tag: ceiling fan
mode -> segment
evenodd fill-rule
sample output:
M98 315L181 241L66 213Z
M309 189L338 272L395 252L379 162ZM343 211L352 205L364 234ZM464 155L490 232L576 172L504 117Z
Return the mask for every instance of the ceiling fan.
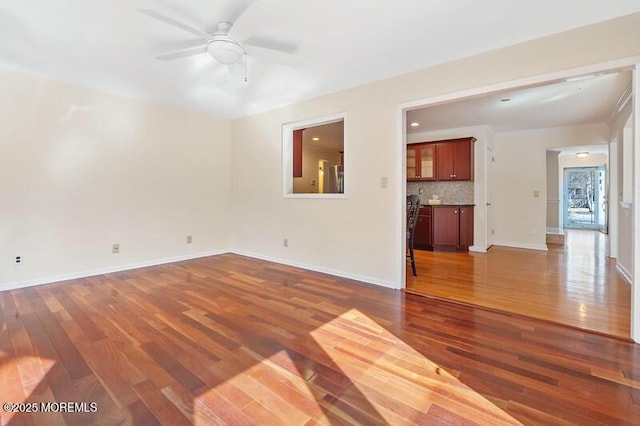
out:
M241 12L234 22L222 21L218 22L216 31L211 33L163 14L151 9L139 8L138 12L197 36L199 39L194 46L157 56L161 60L172 60L196 55L208 52L213 59L218 63L226 66L231 73L237 73L240 65L244 65L244 81L247 82L247 55L272 62L293 65L293 54L298 47L294 44L255 36L273 17L273 12L265 6L268 0L256 0Z

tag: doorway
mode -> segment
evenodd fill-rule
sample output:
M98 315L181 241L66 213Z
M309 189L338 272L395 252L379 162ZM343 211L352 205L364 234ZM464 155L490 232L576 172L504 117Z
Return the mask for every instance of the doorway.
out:
M564 214L563 220L565 228L580 229L591 229L605 231L607 226L605 169L604 165L596 167L572 167L564 169L564 204L563 208Z

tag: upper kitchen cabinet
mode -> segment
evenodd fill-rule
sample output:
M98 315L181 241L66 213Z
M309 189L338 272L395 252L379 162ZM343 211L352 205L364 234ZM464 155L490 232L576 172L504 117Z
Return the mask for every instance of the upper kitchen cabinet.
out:
M474 172L473 160L473 156L475 137L439 141L435 144L437 147L436 176L437 180L446 181L472 181Z
M436 148L435 144L420 143L407 145L407 180L411 181L436 180Z

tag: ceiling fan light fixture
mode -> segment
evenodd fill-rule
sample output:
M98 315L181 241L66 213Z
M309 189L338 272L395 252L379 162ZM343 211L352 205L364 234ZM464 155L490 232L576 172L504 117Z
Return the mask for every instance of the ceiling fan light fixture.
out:
M220 63L226 65L230 65L239 61L245 54L244 50L241 45L233 40L227 38L223 39L215 39L215 38L208 43L207 48L208 51L215 60Z

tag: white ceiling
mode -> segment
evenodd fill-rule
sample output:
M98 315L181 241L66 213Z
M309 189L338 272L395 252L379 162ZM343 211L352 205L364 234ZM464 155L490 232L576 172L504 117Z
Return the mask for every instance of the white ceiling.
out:
M287 67L249 58L247 84L232 80L205 54L173 61L158 61L155 57L193 41L194 36L137 12L136 8L150 8L212 32L218 21L235 19L252 0L20 0L1 2L0 7L0 65L129 96L203 112L222 118L235 118L467 56L639 11L639 0L540 0L534 1L478 0L258 0L274 12L272 19L255 35L298 45L295 57L298 67Z
M468 99L418 109L407 112L407 133L412 134L427 131L487 125L495 131L508 131L606 122L616 110L618 102L631 86L631 71L620 71L600 75L582 76L578 79L519 89L489 94ZM417 127L410 126L412 122L419 123Z

